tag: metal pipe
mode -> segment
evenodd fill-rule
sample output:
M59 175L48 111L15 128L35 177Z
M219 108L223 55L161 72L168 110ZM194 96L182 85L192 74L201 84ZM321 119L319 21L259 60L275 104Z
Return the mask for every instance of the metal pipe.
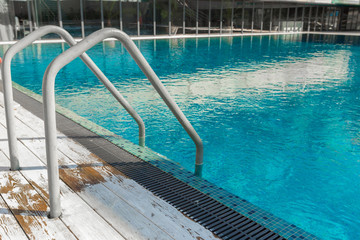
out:
M331 7L328 7L329 11L329 15L327 21L327 25L326 23L327 27L328 32L330 29L330 21ZM354 23L355 9L354 10L353 15L351 19L353 21L351 22ZM352 28L352 24L351 25L351 30Z
M140 36L140 9L139 11L140 6L138 5L140 5L140 1L138 0L137 1L137 35Z
M273 9L271 6L270 13L270 21L269 32L273 31L272 30L272 23L273 13Z
M120 30L123 30L123 26L122 11L122 0L119 0L119 16L120 20L119 18L120 23L119 21L120 26Z
M263 1L261 14L261 18L260 25L261 23L260 29L261 34L263 30L263 24L264 10L264 3Z
M211 30L211 1L213 0L209 0L209 18L208 22L209 20L208 25L208 33L210 36Z
M63 27L62 19L62 15L61 8L60 0L57 0L58 15L59 26L62 27Z
M168 35L171 36L171 26L172 28L171 21L171 0L168 0L168 6L169 4L168 9L168 13L169 11L168 18ZM139 0L138 1L139 3Z
M232 0L231 15L231 34L233 34L233 30L234 20L233 22L234 18L234 7L235 3L234 5L234 0Z
M222 34L223 26L223 1L225 0L221 0L221 4L220 17L220 34Z
M156 35L156 0L153 0L153 33L155 37Z
M290 31L288 29L289 15L290 9L288 6L287 11L286 24L286 31Z
M100 0L100 6L101 20L101 27L103 30L104 26L104 20L103 5L103 0Z
M251 33L253 33L254 21L255 8L255 4L253 1L252 6L252 12L251 27Z
M348 11L348 12L346 20L346 30L351 30L352 28L352 17L349 16L352 15L353 15L351 11L351 9L349 6ZM326 20L326 15L325 17L325 22ZM325 14L327 15L327 11Z
M324 25L324 17L325 7L322 7L322 11L321 22L321 30L319 31L323 31Z
M14 55L39 38L50 33L54 33L59 35L71 46L76 45L75 41L67 31L57 26L46 26L38 29L20 40L8 49L4 56L1 68L4 90L4 101L6 116L7 130L9 142L9 147L11 166L12 170L19 170L19 161L17 147L17 138L16 138L13 103L13 96L11 74L11 61ZM135 120L139 127L139 146L145 146L145 126L143 121L141 118L121 94L116 89L86 53L85 53L80 56L82 60L91 70L97 77L107 88L111 93Z
M295 9L295 13L294 20L293 31L295 32L296 29L297 15L298 8L296 6Z
M318 8L319 8L317 5L315 15L314 28L314 32L316 32L316 27L318 19Z
M343 7L339 7L339 12L337 26L337 31L341 31L341 20L343 12Z
M82 38L86 38L85 37L84 21L83 6L83 1L85 0L80 0L80 12L81 20L81 24Z
M199 19L198 20L199 16L199 0L196 0L196 35L198 35L198 31Z
M185 27L186 29L185 20L185 15L186 17L185 13L186 15L185 8L185 4L186 4L185 0L183 0L183 21L182 26L183 24L183 34L185 34Z
M308 27L308 32L310 32L311 24L311 19L312 11L312 7L310 7L309 12Z
M39 16L38 11L39 7L38 9L37 1L33 1L35 0L31 1L33 2L32 7L33 7L34 19L34 24L36 30L39 26Z
M341 16L340 12L341 12L339 8L339 12L337 6L334 11L334 30L337 29L335 30L339 30L339 26L338 28L340 21L340 16ZM358 14L358 19L357 19L359 23L360 12L360 10ZM338 14L338 15L336 14L337 12ZM359 11L359 8L358 9Z
M57 138L56 133L55 108L55 79L58 72L66 65L86 51L105 39L110 37L118 39L127 50L132 57L158 93L194 142L196 146L196 155L195 174L201 176L201 172L203 163L203 144L199 136L173 99L143 56L130 37L120 30L108 28L99 30L90 35L85 39L72 47L58 56L50 63L45 72L43 80L43 96L44 106L45 126L46 148L48 165L50 200L51 200L50 209L51 217L57 217L61 215L60 206L60 195L58 175L58 164L56 154L56 142Z
M245 1L243 1L242 8L242 15L241 30L242 35L243 34L244 24L244 19L245 5Z
M28 15L29 23L30 32L34 31L33 30L33 26L31 13L31 9L30 0L27 0Z
M280 32L281 24L281 11L282 9L280 5L279 12L278 26L278 32Z
M302 10L302 14L301 23L302 21L301 31L304 31L304 19L305 7L303 7Z
M332 10L332 16L330 20L331 21L330 24L330 26L331 24L333 29L331 30L334 30L334 26L335 14L335 7L333 7ZM355 29L353 30L356 30L357 24L357 17L356 15L355 24ZM359 14L359 10L357 13Z

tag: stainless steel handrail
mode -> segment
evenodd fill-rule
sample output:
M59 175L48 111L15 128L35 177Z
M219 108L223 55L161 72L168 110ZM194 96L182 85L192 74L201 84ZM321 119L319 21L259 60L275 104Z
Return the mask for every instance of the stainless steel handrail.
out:
M45 124L46 149L49 181L50 209L50 217L53 218L60 216L61 212L60 199L59 176L58 165L56 154L56 142L57 138L56 134L55 107L55 79L58 72L66 65L95 45L107 38L117 38L124 46L151 83L160 96L195 143L196 147L196 153L195 174L201 176L203 160L203 144L199 136L175 102L139 50L129 36L120 30L109 28L104 28L93 33L74 46L62 53L51 62L46 70L43 80L43 97Z
M13 104L13 97L11 71L11 61L15 54L22 50L36 40L48 34L53 33L61 36L71 47L77 43L68 32L62 28L55 26L44 26L31 33L22 39L20 40L7 50L3 58L3 62L1 68L4 92L4 99L6 116L7 130L9 142L9 148L11 165L11 169L15 170L19 169L19 162L17 146L17 141L15 127ZM118 101L134 119L137 123L139 128L139 146L145 146L145 126L143 120L120 93L86 53L82 53L80 57L82 60Z

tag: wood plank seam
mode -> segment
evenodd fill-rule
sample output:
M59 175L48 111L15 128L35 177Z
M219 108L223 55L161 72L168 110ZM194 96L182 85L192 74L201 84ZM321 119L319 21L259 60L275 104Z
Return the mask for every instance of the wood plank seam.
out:
M1 200L2 200L7 207L7 208L11 213L14 219L18 224L20 228L23 232L26 237L30 240L30 239L27 235L25 231L21 225L18 219L16 218L14 213L8 204L5 200L1 193L0 194ZM0 234L0 238L1 240L1 236Z
M3 187L1 191L3 199L7 204L10 210L18 221L18 222L25 232L29 239L33 239L40 238L51 239L55 237L61 237L64 239L74 239L74 236L60 220L56 219L50 221L47 217L47 211L48 207L47 203L43 200L32 186L28 184L27 180L21 175L19 171L10 171L6 173L2 173L0 178L2 182L6 181L5 187ZM59 223L62 223L60 226Z
M33 187L33 188L43 200L49 207L49 204L48 199L45 198L46 195L42 192L40 190L38 187L34 186L33 181L31 181L26 177L28 176L25 176L21 170L21 167L20 169L19 174L25 178L29 184L29 185ZM59 219L69 231L70 232L77 238L76 236L69 226L65 223L61 217L59 217Z
M49 206L49 204L48 199L46 199L44 194L39 188L39 187L34 186L33 181L29 180L27 176L25 176L22 172L20 167L20 173L27 181L35 190L48 206ZM64 221L61 217L60 215L59 219L69 231L70 232L73 234L76 239L78 239L78 238L74 232L72 230Z

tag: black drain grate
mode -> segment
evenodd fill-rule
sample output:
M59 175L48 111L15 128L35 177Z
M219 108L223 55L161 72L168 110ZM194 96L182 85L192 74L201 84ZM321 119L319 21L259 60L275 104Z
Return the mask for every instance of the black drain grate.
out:
M286 239L226 206L196 189L191 187L185 183L175 178L171 175L145 162L130 162L132 163L111 163L111 165L119 170L129 177L133 179L144 187L174 206L182 212L208 229L218 236L223 239L258 239L265 240Z

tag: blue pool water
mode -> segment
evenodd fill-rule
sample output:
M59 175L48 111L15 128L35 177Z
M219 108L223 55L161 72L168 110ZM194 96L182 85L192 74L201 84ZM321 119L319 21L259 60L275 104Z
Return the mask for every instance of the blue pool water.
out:
M323 239L358 239L360 228L360 49L359 38L353 37L315 36L291 36L215 38L207 39L149 40L136 42L143 54L200 135L205 144L204 169L204 178L305 230ZM144 119L147 131L147 146L177 162L193 172L196 147L156 93L133 61L119 43L105 42L90 50L89 54ZM56 84L57 103L130 140L137 144L137 125L119 105L80 60L76 60L59 72ZM13 80L40 94L42 77L48 64L65 46L60 44L45 44L28 47L13 60Z

